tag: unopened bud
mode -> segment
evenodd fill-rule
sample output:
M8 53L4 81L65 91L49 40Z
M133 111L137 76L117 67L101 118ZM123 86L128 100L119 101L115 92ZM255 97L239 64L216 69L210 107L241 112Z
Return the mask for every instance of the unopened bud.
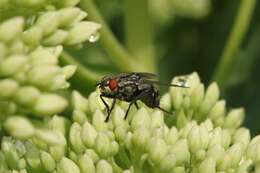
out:
M86 147L90 148L94 147L95 141L97 134L96 130L95 129L90 123L86 121L83 126L81 133L81 137L83 142Z
M200 164L199 169L199 173L215 173L216 171L216 165L215 160L209 157L210 158L207 158Z
M49 172L50 172L54 171L55 167L56 167L56 165L55 161L50 154L44 151L41 151L41 162L45 169L46 170Z
M113 170L111 166L108 162L104 160L101 160L97 163L96 168L96 173L113 173Z
M71 144L73 149L76 153L82 153L85 149L85 148L81 139L81 132L82 128L81 127L78 123L74 122L71 127L70 129L69 138Z
M80 171L77 165L71 160L65 157L63 157L58 165L57 170L58 173L80 173Z
M230 111L227 115L226 119L224 123L224 127L231 128L237 128L241 125L243 121L245 116L245 112L243 108L238 108L240 109L234 109Z
M87 154L83 154L85 155L80 156L78 162L80 170L83 173L95 173L95 166L93 161L89 155Z
M21 17L14 17L16 18L12 18L8 20L7 20L0 25L0 40L4 42L8 42L14 39L22 32L24 24L24 19Z
M151 119L146 109L144 108L142 108L138 110L135 114L132 120L131 127L134 131L135 130L142 126L142 127L147 128L149 128L151 124Z
M35 131L34 127L33 126L30 121L26 118L21 116L10 116L6 121L4 124L5 129L13 136L17 138L23 139L27 139L33 136Z

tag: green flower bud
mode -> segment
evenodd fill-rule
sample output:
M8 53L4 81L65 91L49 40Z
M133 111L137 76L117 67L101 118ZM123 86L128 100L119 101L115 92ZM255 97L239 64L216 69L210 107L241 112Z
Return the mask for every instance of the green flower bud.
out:
M241 125L243 121L245 116L245 112L243 108L238 108L240 109L234 109L230 111L227 115L226 119L224 123L224 127L231 128L237 128Z
M127 149L129 149L129 150L133 148L133 141L132 143L133 138L133 134L131 132L127 132L126 136L125 137L125 142L124 140ZM138 141L136 142L139 142L137 138L140 137L138 135L140 134L136 133L135 138L137 139L134 139ZM148 132L146 131L145 131L146 133Z
M66 132L66 119L63 117L55 115L56 116L53 116L49 122L48 121L49 129L50 129L54 131L57 131L63 134L67 133Z
M73 118L72 116L73 121L79 123L81 125L83 125L86 120L87 122L87 118L85 113L79 110L75 110L74 112L73 110Z
M27 165L26 162L24 158L23 158L19 160L18 165L18 169L21 169L19 170L24 169L28 166ZM26 170L22 170L21 172L20 170L20 173L25 171Z
M243 147L243 145L239 143L232 145L227 151L227 155L228 153L230 157L232 162L230 163L231 165L231 167L233 167L237 166L240 161L242 157L244 152Z
M212 146L220 144L219 145L223 144L222 143L222 131L220 127L218 127L214 129L211 134L209 143L209 147L213 147Z
M90 155L90 157L94 163L95 163L100 160L99 156L97 154L94 150L90 149L88 149L85 151L85 155L86 153L89 157Z
M21 116L10 116L6 121L4 124L5 129L13 136L19 139L27 139L33 136L35 131L33 126L30 121L26 118Z
M63 157L58 165L57 170L58 173L80 173L80 170L76 164L71 160L65 157Z
M65 89L69 87L71 85L67 82L66 81L66 76L64 75L59 75L55 76L51 82L50 86L49 87L50 90L52 90Z
M4 137L2 140L1 149L4 155L5 159L6 162L9 168L13 169L17 168L18 165L17 164L19 160L19 158L18 154L15 149L15 147L12 143L12 142L11 138Z
M0 172L5 172L3 171L7 170L7 164L5 160L5 157L2 151L0 151Z
M66 140L62 133L55 131L57 132L53 131L52 131L45 129L39 130L41 129L37 129L35 132L35 137L38 139L43 141L49 145L66 145Z
M17 102L22 105L29 106L33 106L35 102L35 100L37 100L40 96L41 93L40 92L37 88L30 86L26 86L24 87L20 87L15 94L15 96L14 97Z
M223 158L225 154L225 149L220 145L215 145L211 147L207 152L207 157L211 157L212 158L216 161L216 165L219 166L222 161Z
M181 88L173 87L171 87L170 90L170 92L172 100L173 105L176 110L180 109L181 106L183 101L183 97L181 92ZM172 83L174 83L173 81Z
M36 85L40 87L47 88L49 88L51 83L55 76L59 74L60 72L60 68L58 66L54 65L41 65L43 66L38 66L31 69L28 74L28 81L32 84Z
M156 128L160 127L164 125L164 116L162 112L163 111L155 110L151 115L151 128Z
M33 169L36 169L37 170L41 168L40 153L40 152L34 144L28 141L25 142L26 151L27 151L25 155L25 158L28 165L29 166Z
M82 140L86 147L90 148L94 147L95 141L97 134L96 130L95 129L90 123L86 121L83 126L81 133L81 136Z
M75 20L78 16L83 15L86 17L87 15L86 13L82 11L78 8L74 7L69 7L67 8L63 8L60 10L58 12L60 16L59 21L59 26L61 27L65 27L71 25Z
M89 95L88 100L88 105L89 111L92 115L97 109L101 110L105 109L105 105L102 102L100 98L100 92L98 91L94 92L93 92ZM105 97L105 101L109 104L111 102L110 99L106 99Z
M216 171L216 165L215 160L209 157L210 158L207 158L200 164L199 169L199 173L215 173Z
M104 133L101 132L99 133L98 134L95 141L95 149L99 155L103 158L109 157L107 156L110 154L111 148L109 147L111 147L109 139Z
M232 164L232 160L231 155L230 155L227 153L226 153L223 158L222 158L219 166L218 167L219 170L227 171L232 165L230 164Z
M210 109L209 115L208 117L213 120L217 120L218 118L224 116L225 114L226 109L225 111L226 102L224 100L220 100L222 101L219 101L215 104L211 110Z
M178 131L176 127L172 126L169 132L166 134L165 139L166 143L170 145L171 145L175 144L179 137L179 135Z
M177 120L176 124L177 128L181 128L185 126L186 125L188 121L185 115L183 110L181 110L177 115Z
M190 160L190 155L188 146L187 141L186 139L182 139L180 140L179 140L171 147L169 151L170 153L175 155L176 159L176 164L179 165L184 163L185 162L189 162Z
M72 104L72 105L75 110L82 110L80 111L85 112L87 111L88 103L87 99L82 96L78 91L73 91L72 94L72 99L71 97L72 101L71 100Z
M192 127L197 125L197 122L196 121L192 121L188 123L187 123L184 128L181 128L180 131L179 136L184 138L188 138L187 137Z
M219 89L216 83L212 83L208 88L205 94L205 96L201 104L200 103L199 112L204 115L205 114L207 114L210 110L216 103L219 97Z
M150 136L150 131L146 128L143 126L140 127L136 130L134 132L132 138L132 142L133 146L141 150L142 151L144 151L144 147L145 148Z
M77 68L75 65L68 65L62 68L62 74L64 74L66 79L69 79L72 75L73 77L73 75L75 72Z
M188 135L188 139L187 137L189 146L191 152L196 153L201 147L201 143L200 130L198 126L193 126L190 131Z
M176 163L176 159L174 154L170 154L168 155L167 155L160 161L159 166L162 171L167 172L168 172L174 168Z
M23 68L26 64L27 63L27 59L24 55L20 55L18 54L16 55L12 55L1 62L0 67L0 76L9 76L13 75ZM10 68L11 67L13 68Z
M152 161L156 163L160 163L160 162L166 155L168 151L167 148L168 148L166 143L162 139L158 138L159 139L155 138L153 138L149 141L148 146L149 156Z
M15 80L9 79L2 79L4 80L0 80L0 97L4 98L8 98L12 97L12 96L18 88L19 87L17 82Z
M41 47L33 51L30 55L30 61L34 66L41 65L54 65L58 63L58 59L57 56L56 56L52 53L46 49Z
M53 115L62 111L65 109L68 103L67 102L64 98L58 95L52 94L43 94L45 95L41 95L36 102L34 107L34 111L38 114L44 116L48 116Z
M81 132L82 128L81 127L78 123L74 122L71 127L70 129L69 138L71 145L73 149L76 153L82 153L85 149L85 148L81 139Z
M19 157L23 157L26 152L26 149L23 142L19 140L16 140L14 144L15 146L15 148L19 156Z
M206 155L206 154L205 150L201 149L199 150L195 153L195 157L197 161L201 161L205 159Z
M123 109L118 106L115 106L114 111L112 113L112 117L111 115L113 124L115 127L123 126L126 126L127 129L128 124L124 119L125 113Z
M20 54L24 53L24 50L26 50L26 47L22 40L18 39L19 40L14 40L10 46L9 47L9 52L13 54Z
M21 17L16 17L11 19L10 19L3 22L0 26L0 40L4 42L8 42L18 37L18 35L22 32L24 24L24 19Z
M110 153L112 156L117 154L119 150L119 145L116 141L112 141L111 144L111 153Z
M95 173L95 167L94 163L91 158L88 154L83 154L85 155L81 155L79 158L78 163L81 173Z
M248 158L252 160L254 163L258 163L260 160L260 135L259 135L255 137L254 137L249 144L247 149L247 153L246 153Z
M201 122L201 126L205 126L205 127L208 131L209 132L213 130L213 125L211 120L210 119L206 119L202 124Z
M49 147L49 151L52 156L55 160L55 161L59 161L65 156L67 148L66 149L66 145L54 145L56 146L51 146Z
M93 22L83 21L85 22L80 22L73 25L70 30L68 34L68 36L66 40L65 41L66 44L70 45L74 44L78 44L90 39L92 35L97 33L97 32L101 27L101 25Z
M172 103L171 102L171 95L168 93L164 94L161 98L160 103L160 107L161 107L167 110L170 110L171 108Z
M225 129L223 130L222 131L222 138L221 142L223 147L226 149L230 146L231 140L231 135L229 130Z
M48 46L53 46L61 44L65 41L68 35L68 32L61 29L57 29L56 31L42 40L42 44Z
M240 129L236 130L233 136L233 140L232 138L233 143L242 143L245 150L248 145L250 141L250 131L248 129L244 128L238 128Z
M99 131L105 131L107 128L107 124L105 122L105 115L98 109L97 109L94 114L93 116L92 123L96 130Z
M201 148L206 149L208 147L209 141L210 137L209 139L209 134L208 130L206 126L202 124L201 126L200 124L199 130L200 128L199 132L200 131Z
M111 166L108 162L104 160L101 160L97 163L96 168L96 173L113 173L113 170Z
M44 151L41 151L41 157L40 157L42 165L43 165L46 171L50 172L54 171L54 170L56 166L55 160L54 160L50 154Z
M115 136L118 142L119 141L121 143L123 143L125 139L128 129L126 126L122 125L120 126L119 126L115 128L115 133L114 131L115 135Z
M246 160L244 161L240 164L239 165L238 170L237 168L237 173L247 173L250 167L251 165L252 167L252 161L250 160Z
M46 12L42 15L40 16L36 22L36 25L41 27L43 31L43 35L47 35L50 34L56 30L59 24L59 16L58 12L53 11L51 12Z
M40 41L42 38L43 32L41 27L37 26L33 26L27 30L23 32L22 37L23 41L27 44L30 45L34 45L34 46L38 45Z
M133 118L131 123L131 127L133 131L137 129L142 126L145 128L148 128L149 130L151 123L151 119L146 109L144 108L142 108L138 110L135 114Z

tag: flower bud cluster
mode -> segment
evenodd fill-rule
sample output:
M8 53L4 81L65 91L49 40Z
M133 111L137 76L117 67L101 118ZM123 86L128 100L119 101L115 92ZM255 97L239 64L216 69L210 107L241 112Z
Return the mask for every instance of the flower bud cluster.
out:
M219 126L230 129L235 129L239 127L242 123L244 119L245 113L243 108L230 109L227 113L226 105L224 100L219 100L219 88L215 82L209 85L209 87L205 90L205 86L201 83L197 73L193 73L188 76L177 77L173 79L172 83L178 84L179 80L182 79L186 80L186 84L189 88L171 87L169 92L162 97L161 106L167 109L171 109L175 112L177 119L176 127L184 127L186 123L193 119L199 122L205 121L208 117L210 119L215 127Z
M75 73L76 66L72 65L68 65L63 67L59 66L59 57L63 50L63 45L79 45L86 41L95 42L98 38L98 32L100 25L96 23L88 21L82 21L88 14L75 6L80 0L66 0L61 2L57 1L35 0L23 0L19 1L0 1L0 9L6 10L10 7L21 10L20 12L29 11L21 14L25 17L17 17L18 14L14 13L0 24L0 78L0 99L8 105L0 116L1 120L4 120L8 114L19 114L23 110L22 114L29 111L34 115L41 116L52 116L63 111L68 106L68 101L63 97L53 92L54 91L68 88L70 84L66 81ZM0 121L1 127L3 121ZM42 11L39 14L38 10Z
M200 86L199 77L193 73L188 79L190 89L179 89L180 95L176 96L176 91L172 90L162 98L162 105L168 108L175 107L176 112L181 112L183 122L179 125L181 120L177 120L172 124L168 122L162 111L155 109L150 109L143 105L138 110L134 108L130 111L128 119L124 120L125 112L127 108L123 102L116 105L108 122L105 121L106 111L100 100L98 91L93 92L88 99L84 97L77 91L72 91L71 103L73 111L70 120L60 116L54 116L41 121L32 123L25 118L17 115L9 117L3 127L15 138L3 137L0 153L0 171L33 172L73 173L103 173L122 172L126 173L145 172L160 172L171 173L180 172L215 173L230 172L247 173L259 170L259 163L260 141L259 135L251 140L249 129L240 126L243 120L235 119L240 112L232 111L226 115L221 115L225 121L220 125L211 115L219 110L215 108L218 103L214 84L210 86L200 99L194 97L199 90L195 90L194 83ZM192 112L194 116L187 117L186 112ZM181 99L180 103L171 101L176 98ZM199 103L195 105L196 98Z

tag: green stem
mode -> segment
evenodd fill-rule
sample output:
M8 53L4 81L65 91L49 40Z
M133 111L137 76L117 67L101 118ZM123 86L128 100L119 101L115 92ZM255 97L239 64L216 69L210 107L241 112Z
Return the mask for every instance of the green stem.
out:
M83 80L80 82L84 82L93 84L97 83L97 82L100 78L100 76L88 69L77 61L70 55L64 51L63 51L60 58L60 62L65 65L72 64L77 66L77 68L75 76L76 76Z
M254 9L256 2L256 0L241 0L240 6L236 17L235 22L228 40L225 47L219 63L215 71L213 78L213 80L217 81L222 88L224 86L233 63L235 62L236 55L239 50L241 44L247 32Z
M130 56L118 41L115 37L112 32L107 25L107 24L101 15L97 8L93 2L93 0L82 0L80 6L81 4L82 9L86 11L88 13L89 19L90 19L101 24L102 25L102 29L100 31L101 36L99 41L102 46L106 51L112 61L118 68L119 69L123 71L132 71L135 69L135 65L133 61L132 62Z
M152 72L156 72L153 39L153 28L150 20L149 13L149 1L147 0L124 0L124 8L125 26L126 44L129 51L137 60L137 61L143 65L144 70Z

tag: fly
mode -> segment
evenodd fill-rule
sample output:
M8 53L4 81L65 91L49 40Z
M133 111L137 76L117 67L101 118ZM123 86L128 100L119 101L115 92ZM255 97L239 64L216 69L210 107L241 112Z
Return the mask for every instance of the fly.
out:
M124 119L126 119L130 109L133 104L135 105L137 109L139 108L137 103L138 99L151 108L157 108L169 114L169 112L160 107L160 96L158 88L157 89L156 84L169 86L176 87L188 88L186 80L182 79L179 80L179 84L162 84L155 80L156 75L151 73L135 72L130 73L123 73L116 75L108 75L102 78L100 82L97 84L101 92L100 97L106 108L107 112L106 123L109 119L109 117L115 105L117 99L120 100L125 101L130 103L126 112ZM104 97L113 99L111 107L105 102Z

